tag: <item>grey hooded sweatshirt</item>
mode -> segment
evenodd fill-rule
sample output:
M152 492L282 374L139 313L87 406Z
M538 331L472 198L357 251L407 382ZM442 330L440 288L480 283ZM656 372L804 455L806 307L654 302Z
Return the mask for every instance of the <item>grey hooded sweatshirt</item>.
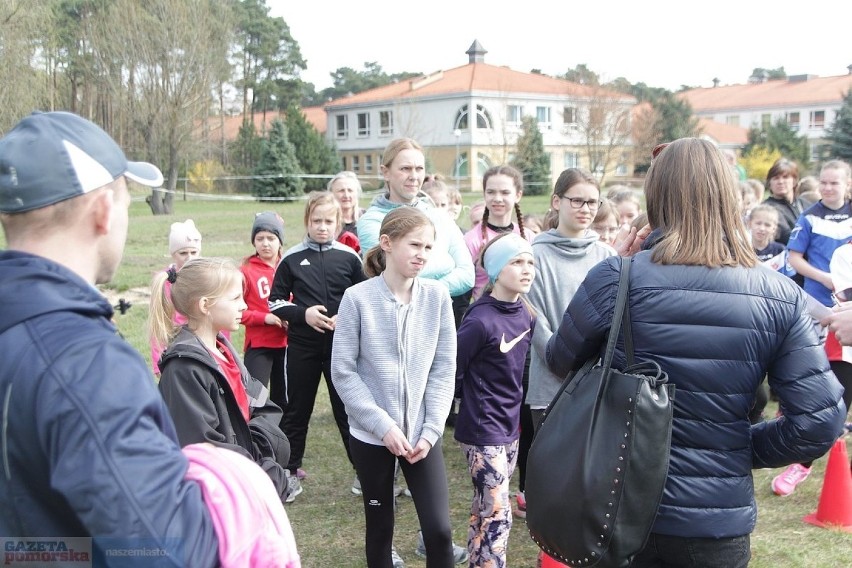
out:
M597 233L590 230L581 238L566 238L554 228L537 236L532 245L536 268L536 276L527 298L538 313L532 341L529 386L526 402L533 408L543 408L548 405L560 386L564 377L559 377L551 373L546 363L546 346L552 335L558 328L567 307L589 270L601 261L617 254L613 248L599 240Z

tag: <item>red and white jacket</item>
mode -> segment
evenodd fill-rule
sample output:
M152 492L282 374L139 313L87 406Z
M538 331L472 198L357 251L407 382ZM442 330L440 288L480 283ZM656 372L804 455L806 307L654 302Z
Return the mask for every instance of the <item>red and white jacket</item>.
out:
M255 254L247 258L240 268L244 276L243 289L244 299L248 307L243 314L241 322L245 327L245 337L244 350L251 348L285 348L288 342L287 329L266 324L264 320L269 311L268 301L276 268L267 264Z

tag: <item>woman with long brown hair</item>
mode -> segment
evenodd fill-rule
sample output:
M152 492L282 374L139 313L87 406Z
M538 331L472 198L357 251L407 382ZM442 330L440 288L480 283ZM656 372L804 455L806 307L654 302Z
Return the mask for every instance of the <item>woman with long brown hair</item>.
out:
M657 154L645 180L648 220L653 230L632 260L629 287L629 302L635 358L656 361L676 387L669 470L664 493L648 542L630 566L637 568L665 566L746 567L750 558L749 536L757 519L751 468L778 467L825 454L842 430L846 412L839 383L833 374L811 323L804 313L804 294L789 278L759 266L739 214L736 182L721 152L710 143L694 137L674 141ZM605 260L592 269L571 301L558 330L547 344L547 361L552 372L563 377L603 351L613 311L621 266L618 256ZM758 386L767 373L770 387L776 392L785 410L783 416L751 426L748 418ZM616 349L614 367L626 366L622 341Z

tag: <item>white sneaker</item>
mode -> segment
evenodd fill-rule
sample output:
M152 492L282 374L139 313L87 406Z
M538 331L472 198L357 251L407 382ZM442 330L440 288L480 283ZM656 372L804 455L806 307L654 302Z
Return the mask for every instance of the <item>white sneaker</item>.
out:
M396 550L395 547L392 547L391 556L392 564L393 568L405 568L405 563Z
M302 493L303 491L299 478L296 476L290 476L288 479L288 495L284 503L291 503L295 501L296 497Z
M359 477L356 475L352 484L351 489L351 493L355 495L362 495L362 491L361 484Z

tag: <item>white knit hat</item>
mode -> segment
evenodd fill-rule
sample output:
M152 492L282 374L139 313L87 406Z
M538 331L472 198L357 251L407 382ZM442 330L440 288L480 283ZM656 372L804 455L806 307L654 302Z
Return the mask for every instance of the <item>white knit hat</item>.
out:
M184 222L176 222L171 225L169 236L169 254L173 254L182 249L190 247L197 248L200 253L201 245L201 236L192 219L188 219Z

